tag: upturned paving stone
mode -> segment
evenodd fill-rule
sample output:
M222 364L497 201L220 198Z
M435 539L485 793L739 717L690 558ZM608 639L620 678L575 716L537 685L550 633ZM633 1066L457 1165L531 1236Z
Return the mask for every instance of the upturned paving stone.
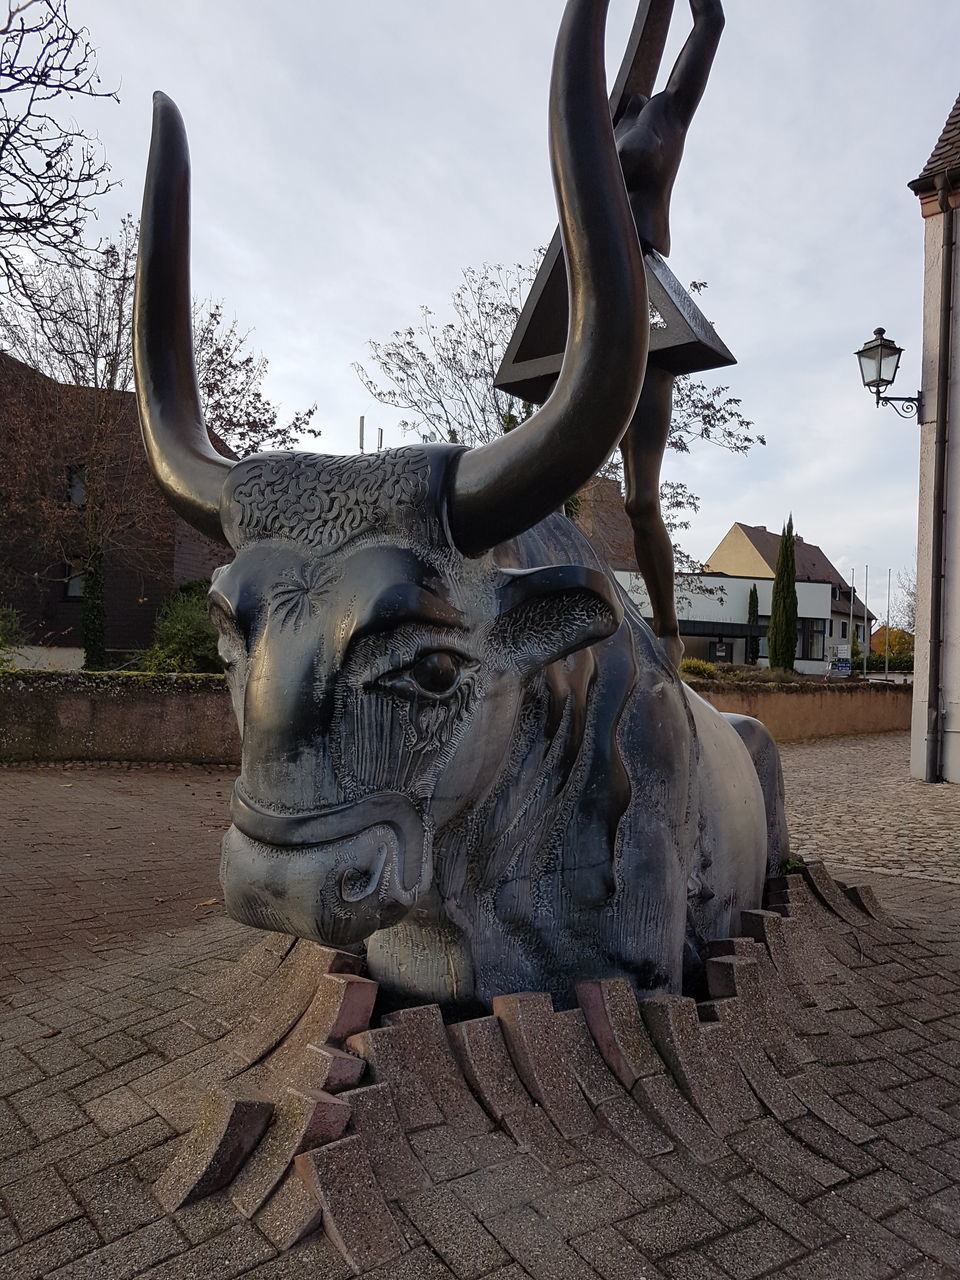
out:
M566 1060L561 1039L555 1027L552 1001L548 995L527 993L512 996L496 997L493 1001L493 1011L500 1021L508 1048L521 1079L530 1093L545 1110L560 1133L567 1138L590 1132L594 1124L593 1114Z
M388 1199L395 1199L428 1186L430 1180L409 1142L401 1124L389 1084L381 1084L364 1088L342 1095L342 1101L352 1114L352 1124L361 1141L381 1189Z
M578 1002L596 1046L610 1069L627 1090L631 1090L640 1078L664 1073L664 1063L657 1053L641 1018L636 995L628 980L619 978L579 983L576 989Z
M403 1239L378 1186L376 1179L359 1137L350 1137L297 1157L295 1167L299 1177L322 1205L324 1231L351 1266L359 1272L398 1257L404 1250Z
M303 1151L337 1139L343 1134L351 1114L350 1104L331 1095L320 1093L309 1095L290 1089L285 1089L275 1104L268 1129L231 1184L228 1195L244 1218L252 1218L284 1176L295 1157Z
M222 1188L234 1178L242 1164L261 1138L274 1110L272 1102L262 1098L248 1097L225 1091L208 1094L200 1118L167 1171L154 1183L154 1194L168 1212Z
M439 1008L435 1005L405 1008L388 1016L384 1021L399 1028L399 1038L405 1047L407 1056L415 1059L420 1076L448 1125L468 1133L485 1133L492 1128L491 1121L469 1089L454 1059Z

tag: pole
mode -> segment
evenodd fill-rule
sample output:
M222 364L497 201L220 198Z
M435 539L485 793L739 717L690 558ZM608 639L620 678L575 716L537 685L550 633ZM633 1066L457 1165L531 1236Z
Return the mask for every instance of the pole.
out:
M866 678L867 668L867 655L869 644L867 629L868 625L868 610L867 601L869 574L869 566L865 564L864 598L863 603L864 614L863 635L863 674Z
M383 429L381 426L378 430L378 443L377 447L379 451L383 449Z
M364 451L364 415L361 415L359 421L359 449L362 454Z
M850 605L848 635L848 640L850 651L850 671L852 675L852 654L854 631L854 610L855 588L855 568L851 568L850 591Z
M888 567L887 601L886 620L885 649L885 661L884 672L885 680L889 680L889 662L890 640L890 609L891 587L891 576L892 570Z

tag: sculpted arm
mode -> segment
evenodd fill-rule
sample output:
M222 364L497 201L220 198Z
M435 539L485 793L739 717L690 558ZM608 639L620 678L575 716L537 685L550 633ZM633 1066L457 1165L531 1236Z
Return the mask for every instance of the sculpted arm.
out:
M694 26L677 59L668 81L665 91L685 128L689 125L702 97L725 22L721 0L690 0Z

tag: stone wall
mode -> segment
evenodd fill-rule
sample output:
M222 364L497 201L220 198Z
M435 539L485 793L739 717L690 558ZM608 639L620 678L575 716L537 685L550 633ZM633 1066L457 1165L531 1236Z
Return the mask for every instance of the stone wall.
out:
M148 675L140 673L87 674L75 672L19 671L0 674L0 761L115 760L231 764L239 762L239 738L224 681L218 676ZM736 689L722 682L695 681L690 686L719 709L760 718L779 742L838 735L908 730L910 721L910 686L793 684L782 687L759 682Z
M230 764L239 761L239 738L224 681L220 676L180 676L133 673L94 674L39 671L0 673L0 761L57 760L115 760Z
M901 731L910 729L912 689L909 685L852 684L805 682L783 685L756 681L738 687L720 681L691 681L690 686L719 710L755 717L764 723L778 742L797 741L822 737Z

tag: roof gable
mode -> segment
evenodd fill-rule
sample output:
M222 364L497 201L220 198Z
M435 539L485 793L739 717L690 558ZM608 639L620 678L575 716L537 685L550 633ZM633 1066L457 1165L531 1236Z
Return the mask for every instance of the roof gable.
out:
M947 118L938 141L920 175L907 185L917 194L934 189L935 179L941 173L960 169L960 96Z

